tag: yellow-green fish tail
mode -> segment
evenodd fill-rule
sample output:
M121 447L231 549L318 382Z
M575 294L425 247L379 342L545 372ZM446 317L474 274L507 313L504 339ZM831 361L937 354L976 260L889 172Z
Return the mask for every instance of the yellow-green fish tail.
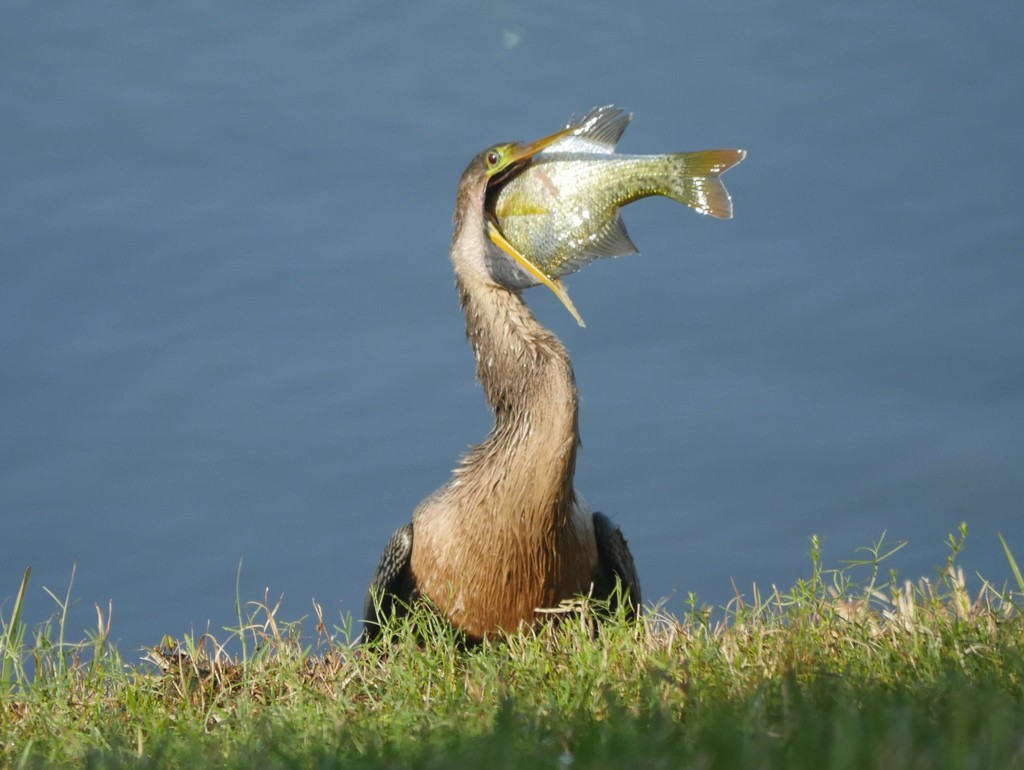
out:
M719 149L668 155L671 165L667 188L664 194L704 214L725 219L732 218L732 201L724 185L719 178L722 173L743 160L746 154L744 150L728 149Z

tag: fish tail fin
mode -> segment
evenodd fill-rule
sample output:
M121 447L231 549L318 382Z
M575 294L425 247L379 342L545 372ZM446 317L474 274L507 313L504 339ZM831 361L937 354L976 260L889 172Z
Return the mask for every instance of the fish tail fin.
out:
M729 194L719 177L722 173L742 161L746 155L745 150L729 149L720 149L674 154L670 156L672 164L671 185L667 195L703 214L725 219L732 218L732 202Z

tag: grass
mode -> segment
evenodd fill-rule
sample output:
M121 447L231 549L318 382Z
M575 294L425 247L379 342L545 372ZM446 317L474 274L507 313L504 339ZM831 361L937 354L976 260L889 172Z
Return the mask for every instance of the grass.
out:
M1003 544L1017 585L998 589L982 581L973 594L956 559L966 531L950 538L950 558L937 580L904 581L885 569L884 558L894 552L881 541L838 570L823 567L817 541L812 539L812 575L788 590L737 598L715 612L693 600L682 619L651 610L638 622L613 617L595 636L592 607L578 602L557 626L463 650L449 628L427 609L392 625L394 644L355 652L346 644L348 629L329 629L319 611L306 624L279 621L280 608L265 601L238 607L239 623L224 638L166 639L149 652L150 663L126 663L109 643L108 615L97 609L97 627L81 642L67 643L62 622L69 600L51 595L59 608L52 622L30 632L19 619L29 575L25 576L9 614L0 616L0 766L294 768L298 767L803 768L1024 768L1024 581L1007 545ZM227 644L242 654L226 655Z

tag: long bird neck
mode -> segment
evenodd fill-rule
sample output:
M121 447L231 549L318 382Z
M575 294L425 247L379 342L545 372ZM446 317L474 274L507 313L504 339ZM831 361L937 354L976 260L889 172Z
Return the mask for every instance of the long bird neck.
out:
M485 233L485 154L481 152L464 174L459 187L451 255L460 300L466 315L467 336L476 357L477 375L494 415L494 425L486 440L470 449L446 483L416 508L410 568L417 592L431 599L470 639L479 639L499 630L514 631L524 622L533 623L538 608L556 606L562 599L586 591L598 565L593 520L578 503L573 488L577 444L577 396L571 364L562 344L535 320L519 294L494 282L487 264L490 245Z
M461 480L477 483L491 506L506 508L495 512L518 519L534 519L533 524L550 532L568 524L574 500L573 479L578 443L578 399L570 360L562 343L536 320L518 293L492 283L454 259L459 296L466 315L468 339L475 354L477 375L496 422L488 438L469 452L458 471Z

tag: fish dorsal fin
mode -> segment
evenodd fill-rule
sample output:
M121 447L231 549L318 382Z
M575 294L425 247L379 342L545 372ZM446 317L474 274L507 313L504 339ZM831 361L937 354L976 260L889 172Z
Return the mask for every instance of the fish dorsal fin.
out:
M610 154L614 152L618 142L632 118L632 114L610 105L596 108L587 113L576 125L573 132L549 146L542 152L572 153L578 152ZM571 121L568 128L573 128Z
M620 215L616 213L607 226L600 230L582 250L579 254L559 265L558 274L563 275L575 272L596 259L604 259L639 254L638 249L631 240L626 230L625 225Z

